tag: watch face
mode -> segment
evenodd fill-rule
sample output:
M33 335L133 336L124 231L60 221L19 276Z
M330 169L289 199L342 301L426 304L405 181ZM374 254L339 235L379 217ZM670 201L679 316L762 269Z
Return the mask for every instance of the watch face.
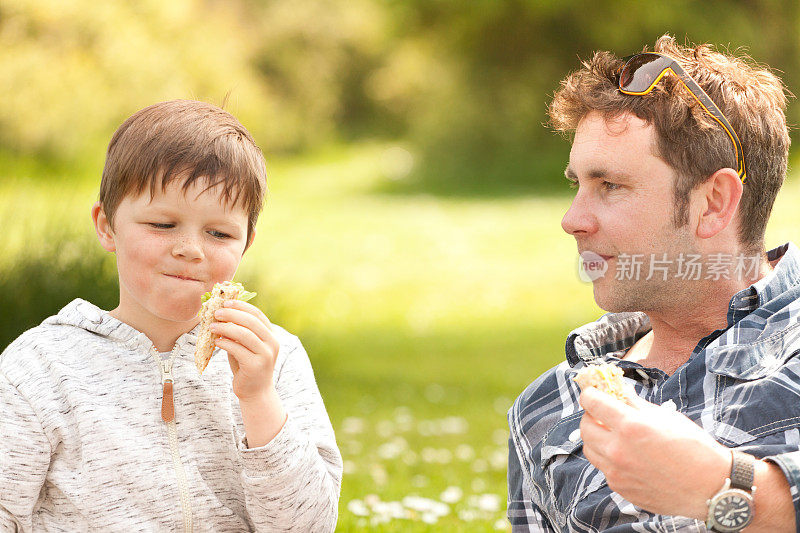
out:
M723 531L738 531L747 525L752 518L752 513L751 504L749 500L741 495L734 493L729 493L721 496L716 502L713 508L713 516L714 520L720 527Z

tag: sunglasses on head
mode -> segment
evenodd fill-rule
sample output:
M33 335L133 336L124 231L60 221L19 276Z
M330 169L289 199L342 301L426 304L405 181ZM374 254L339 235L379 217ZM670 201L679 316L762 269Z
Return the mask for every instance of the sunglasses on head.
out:
M685 72L678 62L668 56L658 53L646 52L624 58L625 64L620 70L618 76L618 87L620 92L631 95L644 95L650 93L667 72L671 72L682 84L712 118L718 122L727 133L734 145L738 167L738 175L743 183L747 178L742 147L738 137L735 131L720 109L694 79Z

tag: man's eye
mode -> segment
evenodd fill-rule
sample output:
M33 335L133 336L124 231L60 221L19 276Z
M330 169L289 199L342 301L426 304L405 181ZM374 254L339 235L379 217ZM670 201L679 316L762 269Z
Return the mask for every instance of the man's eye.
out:
M619 184L606 181L603 181L603 188L607 190L615 190L619 188Z

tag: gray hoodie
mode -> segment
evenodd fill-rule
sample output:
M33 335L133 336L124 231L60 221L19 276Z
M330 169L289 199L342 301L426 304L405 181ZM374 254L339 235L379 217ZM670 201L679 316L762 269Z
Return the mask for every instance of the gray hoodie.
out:
M247 449L239 405L231 386L232 375L225 353L214 356L201 378L193 362L196 330L180 336L169 358L162 361L149 338L86 301L76 299L54 316L20 336L0 356L0 531L148 531L304 531L331 531L335 528L343 462L306 353L297 337L276 326L280 347L274 374L276 389L289 416L284 427L272 441L261 448ZM162 417L163 382L173 380L174 419L166 423Z

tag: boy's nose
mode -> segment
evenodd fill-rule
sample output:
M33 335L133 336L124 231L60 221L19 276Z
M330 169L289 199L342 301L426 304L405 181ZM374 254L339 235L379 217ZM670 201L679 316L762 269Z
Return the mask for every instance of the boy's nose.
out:
M595 233L598 228L598 222L591 208L589 200L579 189L569 208L562 218L561 225L565 232L576 237L588 235Z
M195 239L184 237L176 242L173 248L173 255L176 257L182 258L186 260L193 261L199 260L204 258L202 247Z

